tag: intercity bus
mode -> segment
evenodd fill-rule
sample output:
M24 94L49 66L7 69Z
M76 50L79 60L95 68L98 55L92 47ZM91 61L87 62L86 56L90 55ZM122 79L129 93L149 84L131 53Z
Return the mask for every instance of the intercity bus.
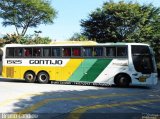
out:
M32 82L47 83L51 81L64 82L99 83L105 83L110 85L114 84L119 86L138 85L153 85L157 84L157 72L155 60L152 49L149 45L140 43L107 43L99 44L90 42L86 43L73 42L75 43L61 44L55 44L57 43L49 44L30 45L14 44L10 44L6 45L3 49L3 53L2 76L6 78L20 79L24 79L28 82Z

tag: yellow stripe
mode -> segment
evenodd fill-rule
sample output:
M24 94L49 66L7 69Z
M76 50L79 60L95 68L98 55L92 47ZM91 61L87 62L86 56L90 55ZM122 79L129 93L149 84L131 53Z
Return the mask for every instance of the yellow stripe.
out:
M70 59L70 60L65 67L62 68L63 72L62 73L61 71L62 75L61 79L64 80L68 80L69 78L75 71L80 65L83 61L85 59Z
M24 74L27 70L31 70L35 72L36 74L40 71L43 70L49 73L51 81L52 80L60 80L65 81L69 79L69 78L75 71L80 65L83 61L85 59L70 59L67 64L63 67L46 66L4 66L3 69L5 70L5 74L3 71L3 77L9 78L22 79L23 79ZM9 77L8 75L7 77L7 72L6 71L7 67L14 67L14 71L11 72L14 72L13 76ZM8 74L10 74L11 76L11 74L9 71Z
M134 94L110 94L98 96L83 96L79 97L67 98L56 98L46 99L39 102L23 110L19 112L16 113L19 114L23 114L30 113L46 104L50 102L59 101L64 101L75 100L90 99L104 98L109 97L125 96L142 95L140 94L136 94L138 93Z
M158 99L150 99L148 100L141 100L133 101L123 102L112 104L103 104L99 105L85 106L78 108L77 108L73 111L72 111L68 117L65 119L79 119L83 113L84 114L86 111L90 110L104 108L108 108L120 106L129 105L133 105L142 104L154 102L160 102L160 100Z

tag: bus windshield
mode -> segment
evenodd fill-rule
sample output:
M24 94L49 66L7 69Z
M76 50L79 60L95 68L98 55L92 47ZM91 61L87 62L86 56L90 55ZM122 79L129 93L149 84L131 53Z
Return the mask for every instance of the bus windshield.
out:
M138 45L132 45L132 53L133 63L136 71L138 72L142 72L144 74L150 74L154 72L155 72L154 64L152 63L154 63L153 60L153 55L148 46Z

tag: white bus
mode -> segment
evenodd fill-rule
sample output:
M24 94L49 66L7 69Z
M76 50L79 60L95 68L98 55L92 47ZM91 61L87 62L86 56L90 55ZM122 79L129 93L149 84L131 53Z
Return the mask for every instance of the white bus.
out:
M33 82L37 81L40 83L47 83L50 81L59 81L90 83L105 83L110 85L114 84L119 86L138 85L153 85L157 84L157 72L155 60L152 49L149 45L140 43L105 43L101 44L89 42L85 43L75 42L74 43L62 44L33 45L10 44L6 45L3 49L3 67L2 76L6 78L20 79L24 79L28 82Z

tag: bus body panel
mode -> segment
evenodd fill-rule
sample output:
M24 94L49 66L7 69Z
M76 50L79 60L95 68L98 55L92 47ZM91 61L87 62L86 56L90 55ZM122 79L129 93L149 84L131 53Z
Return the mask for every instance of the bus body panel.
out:
M20 79L24 79L24 75L26 71L32 71L37 75L40 71L44 71L48 73L49 75L50 80L59 81L81 82L90 82L101 83L114 84L114 80L115 76L121 73L128 74L131 78L131 85L152 85L157 84L157 73L144 74L141 72L137 72L134 65L131 46L134 45L140 45L149 46L145 44L135 44L137 43L129 44L130 43L116 44L112 43L110 44L94 45L94 47L103 47L103 49L106 47L112 47L127 46L128 52L127 57L118 58L112 57L109 58L105 57L77 57L79 58L74 57L70 57L66 58L62 57L52 58L33 58L35 57L27 58L8 58L4 55L3 58L3 71L2 73L3 77L8 78ZM6 53L6 48L12 48L16 47L16 46L8 45L4 48L4 53L5 55ZM27 45L17 45L17 46L22 48L27 47ZM60 46L55 46L58 47L65 47L68 45L62 45ZM107 49L103 51L106 55ZM48 45L44 45L42 46L44 47L48 47ZM79 46L80 48L84 46L83 45ZM43 45L41 45L37 45L39 47ZM51 45L50 47L55 47ZM36 47L36 45L34 46L32 47ZM76 46L71 46L74 47Z

